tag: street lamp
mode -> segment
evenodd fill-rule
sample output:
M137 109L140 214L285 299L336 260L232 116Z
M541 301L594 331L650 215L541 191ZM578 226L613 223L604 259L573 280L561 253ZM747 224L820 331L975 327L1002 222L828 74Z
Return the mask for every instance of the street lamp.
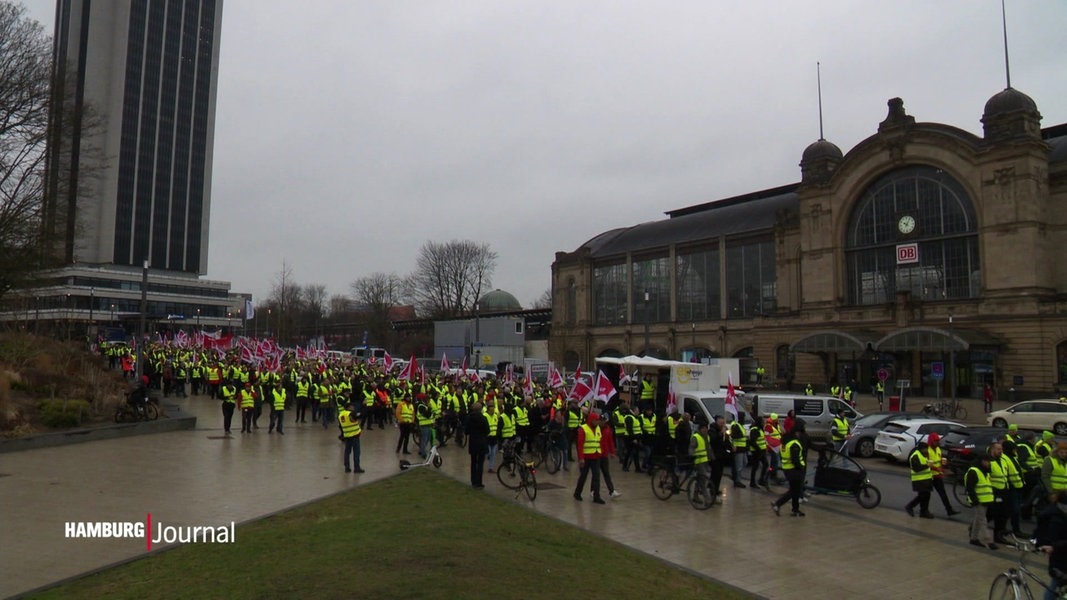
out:
M649 357L650 337L650 317L649 308L650 294L647 288L643 292L644 303L643 307L645 326L644 356Z
M87 330L87 335L92 338L92 330L94 314L95 296L95 287L91 287L91 291L89 313L89 324ZM90 344L94 340L90 339Z
M111 313L110 326L114 327L115 325L115 316L116 306L115 304L111 304L110 309L111 307Z
M200 319L201 309L197 307L196 311L197 315L197 329L199 332L200 328Z
M697 362L697 352L695 334L695 322L691 322L692 342L692 362Z
M232 325L231 323L232 313L231 311L227 311L227 328L229 331L229 333L232 333Z

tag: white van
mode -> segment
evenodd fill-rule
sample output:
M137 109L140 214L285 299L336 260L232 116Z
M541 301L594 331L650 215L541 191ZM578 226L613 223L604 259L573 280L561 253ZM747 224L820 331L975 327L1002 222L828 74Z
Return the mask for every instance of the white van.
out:
M373 358L374 362L381 363L384 359L386 352L385 348L371 347L361 347L352 348L352 354L357 362L366 362L368 359Z
M842 413L851 423L863 415L840 399L830 396L810 396L802 394L759 394L752 395L751 414L766 418L774 412L782 420L792 409L796 417L804 420L807 433L813 442L827 443L831 441L831 430L835 416Z
M694 423L712 423L716 415L723 416L727 422L733 421L733 415L725 410L726 390L717 391L694 391L678 392L677 399L680 410L691 415ZM744 412L746 403L743 392L736 392L738 412Z

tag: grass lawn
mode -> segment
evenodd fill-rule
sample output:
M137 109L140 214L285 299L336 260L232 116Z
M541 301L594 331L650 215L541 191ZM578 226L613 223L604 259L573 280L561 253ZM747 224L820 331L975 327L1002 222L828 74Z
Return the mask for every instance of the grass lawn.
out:
M157 554L67 584L35 596L39 598L299 598L493 598L561 599L566 598L749 598L744 594L695 576L611 542L476 490L427 469L418 469L237 528L235 544L193 544Z

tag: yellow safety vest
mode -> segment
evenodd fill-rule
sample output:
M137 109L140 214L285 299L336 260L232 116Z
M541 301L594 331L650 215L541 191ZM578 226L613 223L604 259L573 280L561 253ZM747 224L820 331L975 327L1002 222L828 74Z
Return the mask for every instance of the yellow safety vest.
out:
M1040 457L1036 455L1035 449L1025 442L1018 443L1018 448L1026 448L1027 454L1026 469L1036 469L1040 467L1041 461Z
M340 426L342 430L342 436L347 439L355 437L361 434L361 427L358 419L354 418L352 412L346 409L340 412L338 418Z
M245 389L239 391L240 397L240 405L242 409L247 409L255 407L255 402L252 393Z
M223 385L221 391L222 401L225 403L234 404L236 401L235 397L236 395L236 389L227 385Z
M912 482L932 480L933 474L930 468L929 463L928 455L922 452L918 449L914 449L909 456L909 469ZM917 471L910 465L913 458L918 458L923 467L921 470Z
M642 388L640 396L641 400L649 401L654 400L655 395L655 391L654 386L650 381L646 380L641 380Z
M972 476L976 478L975 491L979 504L988 504L994 501L993 489L990 479L980 468L973 466L967 472L965 476L965 482L967 476Z
M786 443L782 451L781 457L783 470L803 469L806 466L804 456L803 447L800 441L796 439L794 439ZM795 465L793 464L791 448L795 446L794 445L800 449L799 455L800 459L799 464Z
M505 412L500 414L500 418L502 422L501 433L501 438L506 439L513 438L516 434L515 420L507 413Z
M1052 488L1051 492L1057 492L1067 490L1067 463L1060 461L1057 457L1050 455L1047 459L1051 464L1050 484Z
M617 437L628 437L628 433L625 426L626 414L620 409L615 411L614 415L616 424L615 433Z
M929 446L927 453L927 462L934 478L939 478L943 477L942 452L940 447L935 447Z
M736 421L731 424L731 429L730 434L732 445L736 453L737 452L743 452L747 447L747 436L745 435L744 428ZM739 436L735 435L739 433Z
M286 389L277 389L272 390L273 400L273 406L275 411L281 411L285 409L285 404L287 397Z
M567 423L568 429L577 429L581 424L581 412L579 411L568 409L568 419Z
M694 433L693 437L697 442L697 446L693 454L694 464L702 464L708 462L708 454L707 443L703 436L698 433Z
M833 441L844 441L847 437L849 428L849 424L847 419L840 416L834 418L833 422L835 427L833 431Z
M598 425L595 430L586 423L581 426L584 432L584 441L582 455L600 454L601 450L600 442L601 436L601 430Z
M667 422L668 431L669 435L672 440L676 438L676 429L678 424L681 420L680 418L676 419L672 416L673 417L668 417Z
M656 421L655 416L648 417L642 416L641 421L642 430L644 434L655 434L656 426Z
M991 484L994 490L1005 490L1008 486L1008 472L1010 468L1005 465L1006 461L1002 462L1003 456L999 459L991 459L991 468L989 478Z
M414 420L414 408L412 404L403 400L400 409L400 422L404 424L411 424Z

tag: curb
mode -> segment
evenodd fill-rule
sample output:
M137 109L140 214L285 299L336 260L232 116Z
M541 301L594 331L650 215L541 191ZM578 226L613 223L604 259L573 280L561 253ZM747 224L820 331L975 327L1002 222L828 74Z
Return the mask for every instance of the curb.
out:
M186 412L178 405L169 403L162 406L165 416L155 421L120 424L112 424L95 427L75 429L60 432L39 434L18 438L0 440L0 454L87 442L192 429L196 427L197 417Z

